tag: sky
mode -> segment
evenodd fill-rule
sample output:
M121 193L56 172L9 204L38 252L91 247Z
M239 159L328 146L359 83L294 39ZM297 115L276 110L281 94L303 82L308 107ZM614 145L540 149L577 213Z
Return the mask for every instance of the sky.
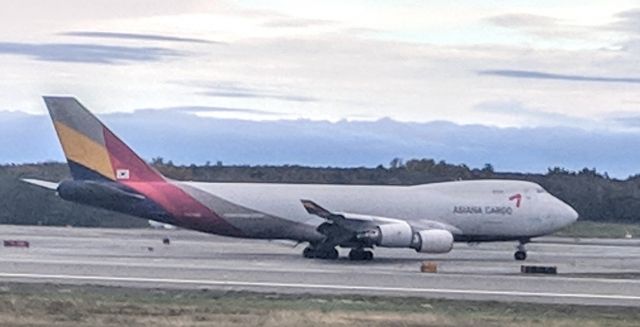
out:
M179 111L213 125L225 120L267 124L290 122L316 129L319 138L351 122L398 122L397 128L412 130L409 126L433 127L435 122L451 124L457 134L445 143L460 154L477 146L472 127L484 127L495 132L494 153L508 149L515 130L521 146L508 154L529 164L519 164L488 153L483 157L455 155L426 146L431 140L423 140L408 152L400 149L396 152L457 162L491 162L495 167L511 170L542 170L557 164L572 169L594 167L621 176L640 173L640 164L634 170L635 151L640 145L640 1L405 1L218 1L120 0L14 1L0 0L0 111L5 130L16 122L5 117L46 114L40 95L75 95L97 115L139 115L152 111L165 113ZM318 153L314 162L288 154L281 157L314 165L368 165L395 152L391 144L374 155L339 159L333 152ZM61 154L23 154L0 150L0 162L31 160L62 160ZM237 163L270 163L283 161L249 154L243 162L241 152L212 153L212 160L231 158ZM555 136L539 156L531 157L527 149L540 134ZM135 144L148 156L154 146L151 142ZM366 138L344 135L352 141L376 142L375 134ZM14 145L24 140L8 136L2 142ZM191 135L192 149L199 152L197 135ZM188 129L184 120L175 121L175 128ZM161 125L147 114L145 124ZM594 147L592 139L602 140L607 146ZM161 153L174 158L183 152ZM412 139L426 135L418 133L404 137ZM571 160L557 154L573 153ZM580 134L585 138L565 143ZM280 137L297 137L285 131ZM134 133L131 138L145 139Z

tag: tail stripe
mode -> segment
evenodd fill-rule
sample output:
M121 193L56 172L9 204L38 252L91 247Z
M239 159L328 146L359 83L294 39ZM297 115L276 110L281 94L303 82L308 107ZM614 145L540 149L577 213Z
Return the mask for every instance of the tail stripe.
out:
M104 135L107 151L110 158L113 173L115 173L117 179L123 182L128 181L138 181L155 182L164 181L164 178L158 172L139 157L109 130L105 128Z
M53 122L67 159L72 161L85 167L90 167L90 169L111 180L115 180L114 171L112 167L109 155L106 148L102 145L97 143L92 139L60 122ZM78 176L72 176L77 179L83 179ZM75 172L72 169L72 174Z
M103 135L103 126L98 119L76 100L68 97L43 97L51 117L54 122L65 124L66 127L74 129L79 134L91 139L97 144L104 146L105 143Z

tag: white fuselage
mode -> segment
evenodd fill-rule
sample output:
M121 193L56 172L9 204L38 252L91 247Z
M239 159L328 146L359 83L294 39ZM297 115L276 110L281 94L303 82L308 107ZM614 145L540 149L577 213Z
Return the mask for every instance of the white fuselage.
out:
M299 200L309 199L334 212L389 218L407 221L415 230L437 228L447 229L460 239L496 240L526 238L549 234L577 220L577 213L569 206L534 183L508 180L480 180L437 183L413 186L326 185L318 184L214 183L180 182L243 207L295 223L318 226L325 220L307 213ZM242 217L242 213L229 211L219 213L224 217Z

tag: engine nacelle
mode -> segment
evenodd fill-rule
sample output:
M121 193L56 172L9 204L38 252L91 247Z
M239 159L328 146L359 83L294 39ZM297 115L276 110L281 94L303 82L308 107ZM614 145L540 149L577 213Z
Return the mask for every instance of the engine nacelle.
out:
M438 229L432 230L425 230L417 232L417 243L413 245L417 252L428 253L447 253L451 251L453 247L454 239L452 233L446 230Z
M411 246L414 233L411 227L408 223L404 222L398 222L396 223L384 224L377 226L378 232L378 236L377 245L387 247L409 247Z

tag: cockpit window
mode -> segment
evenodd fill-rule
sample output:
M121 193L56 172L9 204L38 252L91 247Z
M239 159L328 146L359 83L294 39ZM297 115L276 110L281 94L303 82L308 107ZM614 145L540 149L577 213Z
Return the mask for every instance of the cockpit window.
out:
M546 193L546 192L545 190L541 188L537 188L536 191L538 193Z

